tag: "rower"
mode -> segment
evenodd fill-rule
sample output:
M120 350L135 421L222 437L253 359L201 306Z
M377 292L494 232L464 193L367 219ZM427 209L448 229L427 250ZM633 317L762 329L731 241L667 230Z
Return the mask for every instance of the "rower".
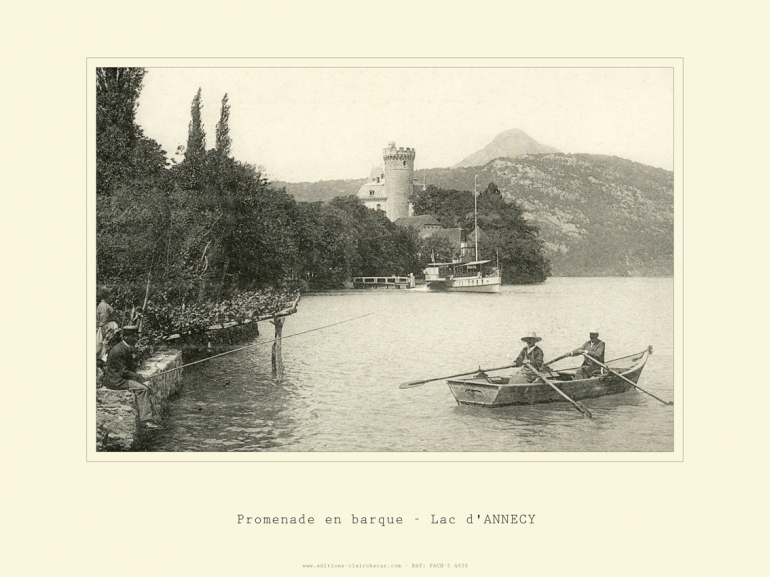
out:
M571 352L569 356L574 356L580 354L584 354L597 360L604 364L605 347L605 343L598 338L599 334L599 329L592 329L589 333L589 340L584 343L581 348ZM584 362L577 370L574 377L575 380L589 378L601 374L602 370L601 366L593 362L588 358L584 358Z
M542 340L535 332L531 332L526 336L521 338L526 344L519 354L512 367L522 367L525 361L531 364L535 369L539 371L543 369L543 359L544 357L542 349L536 344ZM513 384L522 383L531 383L539 380L538 376L531 371L528 367L524 367L516 374L512 376L509 382Z

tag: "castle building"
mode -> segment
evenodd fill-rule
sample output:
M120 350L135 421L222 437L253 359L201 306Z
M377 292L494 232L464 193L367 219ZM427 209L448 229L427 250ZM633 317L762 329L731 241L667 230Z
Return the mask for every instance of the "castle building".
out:
M373 168L370 174L368 182L361 186L357 195L368 208L384 211L389 220L394 221L400 218L407 217L411 214L409 199L413 192L416 182L414 176L415 149L411 148L396 147L394 142L390 142L383 152L383 168L379 167Z

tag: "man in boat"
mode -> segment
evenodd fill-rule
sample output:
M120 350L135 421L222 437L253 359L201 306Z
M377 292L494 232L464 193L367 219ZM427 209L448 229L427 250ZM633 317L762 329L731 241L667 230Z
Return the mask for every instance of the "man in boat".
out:
M599 334L598 329L593 329L589 334L589 341L585 342L582 347L571 352L570 356L581 354L585 354L584 361L582 365L576 372L574 380L584 379L601 374L603 370L601 366L591 361L588 357L593 358L604 364L605 347L605 343L598 338Z
M544 370L543 363L544 355L542 349L535 344L542 340L535 332L531 332L521 339L527 345L521 350L512 367L522 367L526 361L539 371ZM519 372L511 377L510 383L529 383L539 381L538 377L529 368L525 366Z
M147 385L147 379L135 372L136 366L133 354L133 348L138 339L138 326L125 326L122 330L122 340L110 350L107 361L104 379L104 384L108 389L119 390L133 390L136 400L140 421L146 429L158 429L162 427L156 423L151 396L152 392Z

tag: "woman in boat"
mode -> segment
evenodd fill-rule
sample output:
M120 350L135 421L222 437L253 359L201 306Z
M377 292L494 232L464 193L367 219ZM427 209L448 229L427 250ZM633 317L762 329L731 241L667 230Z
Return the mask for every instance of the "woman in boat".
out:
M539 380L536 374L523 364L526 362L530 363L536 370L541 371L543 368L543 361L544 357L542 349L536 343L542 340L535 332L531 332L521 339L527 344L520 352L513 365L515 367L523 367L519 372L511 377L509 383L531 383Z

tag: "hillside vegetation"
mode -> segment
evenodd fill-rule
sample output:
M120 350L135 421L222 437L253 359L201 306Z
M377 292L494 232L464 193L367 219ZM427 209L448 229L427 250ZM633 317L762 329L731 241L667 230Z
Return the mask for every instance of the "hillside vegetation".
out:
M439 169L427 171L427 181L443 188L472 189L474 176L478 175L479 188L494 181L507 201L515 201L524 209L524 217L538 228L554 276L673 276L673 172L610 156L582 154L541 154L494 160L482 167L449 170Z
M428 169L419 171L429 184L441 189L467 191L472 196L474 176L478 176L479 192L494 182L507 202L515 201L522 209L524 218L538 229L553 276L672 276L674 224L673 172L611 156L553 153L494 159L482 167ZM364 179L357 180L294 184L277 182L298 200L312 191L314 200L330 200L343 183L349 183L345 191L357 191Z

